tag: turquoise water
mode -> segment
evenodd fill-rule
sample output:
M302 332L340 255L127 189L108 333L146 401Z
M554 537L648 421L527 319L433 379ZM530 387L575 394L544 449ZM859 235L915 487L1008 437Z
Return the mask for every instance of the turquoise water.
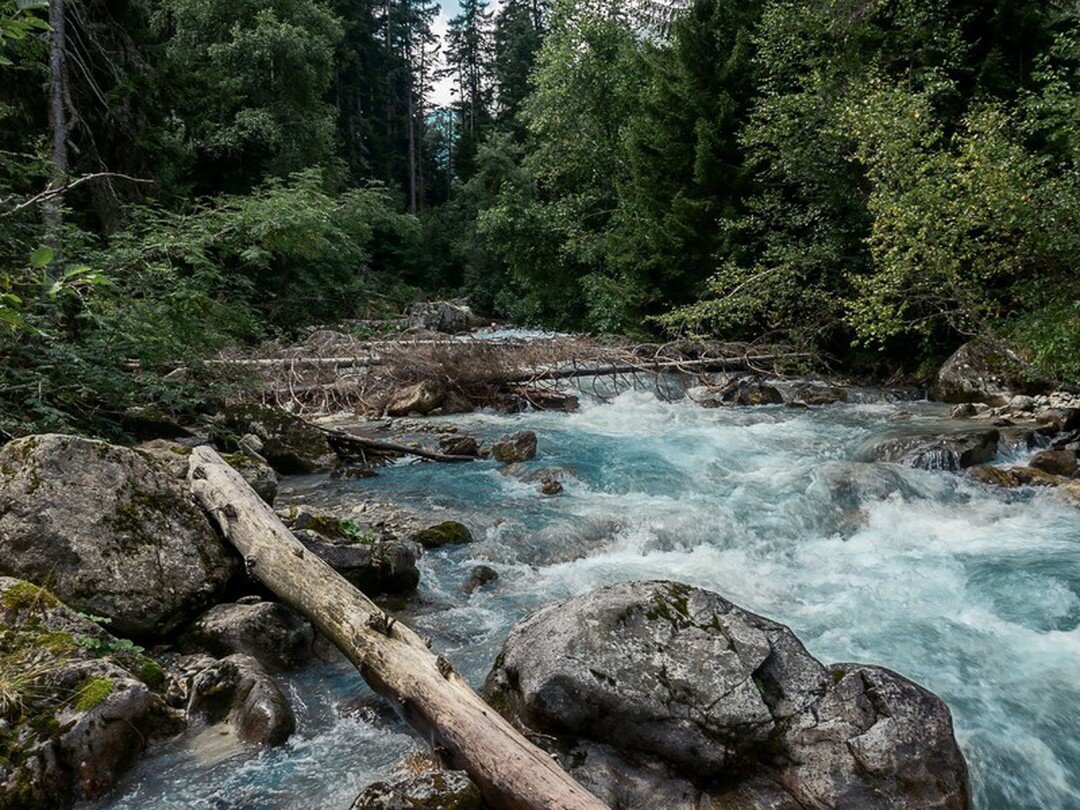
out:
M640 578L671 578L710 588L750 609L790 625L813 653L825 661L864 661L890 667L930 688L948 702L967 759L977 808L1077 808L1080 799L1080 512L1049 491L993 491L954 475L856 461L872 439L937 423L942 409L913 403L841 405L802 411L780 407L708 410L689 403L664 403L647 392L629 392L606 404L586 403L578 414L480 415L454 421L481 437L530 428L539 434L539 457L524 470L561 469L565 494L547 499L491 461L466 465L398 464L369 480L331 482L319 476L290 481L283 497L303 501L314 497L347 503L362 492L405 501L437 520L461 518L478 538L471 546L427 553L422 562L424 606L410 620L477 685L481 682L509 628L528 610L605 583ZM362 785L387 774L402 754L419 746L397 722L349 703L367 691L344 666L322 664L292 681L293 695L302 705L299 733L284 750L264 752L184 740L143 761L108 807L346 808ZM472 565L489 564L501 573L497 584L470 596L462 590Z

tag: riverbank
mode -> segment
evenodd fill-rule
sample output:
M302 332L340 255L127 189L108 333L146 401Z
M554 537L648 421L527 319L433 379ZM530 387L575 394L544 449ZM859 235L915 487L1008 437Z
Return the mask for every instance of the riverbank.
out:
M243 409L208 423L207 434L277 509L301 541L368 592L385 594L383 605L425 634L476 687L482 683L514 623L529 611L616 581L672 579L714 590L750 609L785 622L824 660L863 660L890 666L940 693L956 714L959 739L970 763L978 807L1060 795L1047 768L1072 761L1065 738L1038 719L1058 687L1022 666L1023 656L1037 658L1046 633L1074 633L1075 571L1067 564L1048 571L1042 561L1074 550L1075 512L1067 500L1070 478L1058 468L1059 488L1033 488L1020 469L1038 470L1037 456L1056 442L1073 455L1068 395L957 409L913 400L909 391L857 389L832 382L665 373L657 387L617 377L577 391L578 410L497 410L377 419L339 415L333 429L477 458L457 465L411 460L408 454L339 460L325 434L283 415ZM316 796L343 807L370 782L391 777L417 744L374 703L355 702L366 690L323 644L307 650L302 623L243 626L272 605L251 581L230 573L228 586L211 585L214 621L196 612L135 632L110 620L108 648L144 644L167 676L156 700L187 730L124 778L107 807L134 807L149 801L180 807L217 795L276 796L276 806ZM192 696L223 681L249 696L257 683L279 719L244 743L244 701L208 709ZM986 765L1017 754L994 741L1002 729L1053 752L1027 759L1027 778L1004 780ZM158 441L135 453L179 481L186 445ZM310 758L334 757L351 740L358 749L341 763L342 778L324 782L303 773ZM266 633L300 648L285 664L249 640ZM998 469L1017 483L1013 489L985 486L973 470ZM536 436L507 443L525 450L519 458L489 453L501 439L527 431ZM1036 603L1009 601L1015 588L1058 594ZM1031 682L1021 689L1006 674L1019 666ZM1007 627L1009 643L996 650L988 642ZM249 662L234 656L251 656L267 677L253 675ZM1060 426L1047 420L1051 410L1066 415ZM98 599L79 608L99 616ZM1012 700L1004 716L991 708Z

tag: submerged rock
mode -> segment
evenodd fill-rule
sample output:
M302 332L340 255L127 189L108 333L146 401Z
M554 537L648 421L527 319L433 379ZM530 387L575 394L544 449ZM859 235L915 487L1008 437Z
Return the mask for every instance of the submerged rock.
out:
M466 584L465 591L470 593L498 579L499 575L497 571L491 567L486 565L477 565L471 570L469 579Z
M77 800L95 799L108 792L148 745L172 735L182 729L182 716L168 709L161 694L165 678L161 667L131 643L118 639L65 605L50 593L24 581L0 577L0 681L4 686L0 710L0 807L27 810L67 807Z
M537 435L531 431L522 431L504 436L492 444L491 452L495 460L504 463L517 463L530 460L535 457L537 449Z
M725 806L783 807L967 808L966 766L953 738L950 712L938 698L894 673L875 667L847 663L827 668L811 656L789 629L739 608L716 594L668 582L639 582L609 586L529 615L511 633L485 685L491 704L525 730L556 736L561 750L588 742L610 746L606 770L618 772L620 758L631 764L641 757L682 774L680 783L669 774L657 779L642 778L641 793L605 797L621 808L654 808L658 789L690 790L688 777ZM574 771L573 757L565 762Z
M217 536L203 512L164 466L145 453L74 436L42 435L12 441L0 451L0 573L48 584L59 597L76 609L109 618L116 633L139 637L164 635L193 618L220 594L236 569L236 557Z
M941 401L954 403L979 402L994 406L1006 406L1018 393L1022 393L1028 386L1023 376L1028 364L1005 343L995 338L983 337L964 344L945 362L939 371L933 393L934 397Z
M1063 480L1056 476L1040 470L1028 467L1013 467L1008 469L982 465L969 468L964 472L968 477L978 482L990 485L1011 488L1023 486L1057 486Z
M296 727L295 717L287 698L273 679L252 656L235 653L221 660L201 659L188 687L189 695L187 710L189 717L209 723L229 722L243 741L259 745L277 746L287 741Z
M288 670L297 669L312 661L314 632L309 622L287 606L281 603L260 601L252 604L224 604L216 605L196 620L184 635L185 643L205 650L216 656L222 657L237 653L248 654L269 670Z
M240 404L224 408L221 421L213 426L211 433L220 450L230 452L235 451L244 437L250 433L262 441L261 454L276 471L282 474L305 474L331 470L337 465L338 457L330 446L325 435L313 425L279 408L260 404Z
M955 471L992 461L997 454L1001 435L999 430L986 428L945 434L915 435L894 437L874 444L865 453L871 460L897 463L920 469Z

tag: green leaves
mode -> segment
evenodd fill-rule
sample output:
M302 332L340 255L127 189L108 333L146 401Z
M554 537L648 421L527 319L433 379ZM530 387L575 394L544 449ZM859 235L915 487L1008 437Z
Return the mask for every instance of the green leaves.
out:
M29 264L32 269L42 269L52 262L55 255L55 251L52 247L44 246L40 246L32 252L29 258Z

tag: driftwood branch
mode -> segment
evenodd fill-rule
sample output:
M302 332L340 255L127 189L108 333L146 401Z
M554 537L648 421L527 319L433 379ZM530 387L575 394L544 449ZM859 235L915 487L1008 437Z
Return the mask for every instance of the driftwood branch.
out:
M64 183L57 185L52 183L43 191L4 211L0 211L0 218L11 216L36 205L48 202L61 197L72 189L88 181L103 178L110 178L122 179L133 183L148 184L153 183L153 180L133 177L123 174L111 172L98 172L84 175Z
M362 455L366 452L392 453L402 455L410 455L438 462L468 462L475 461L475 457L439 453L401 444L371 439L359 436L338 430L316 426L326 437L331 446L339 453L358 453Z
M433 654L418 634L400 622L391 622L383 611L314 554L309 553L247 484L212 448L199 446L190 455L189 479L195 496L220 527L225 537L242 554L254 576L286 603L308 618L356 667L370 686L393 703L402 717L426 739L449 766L467 771L491 807L510 810L603 810L604 805L563 771L551 756L536 748L470 688L445 658Z

